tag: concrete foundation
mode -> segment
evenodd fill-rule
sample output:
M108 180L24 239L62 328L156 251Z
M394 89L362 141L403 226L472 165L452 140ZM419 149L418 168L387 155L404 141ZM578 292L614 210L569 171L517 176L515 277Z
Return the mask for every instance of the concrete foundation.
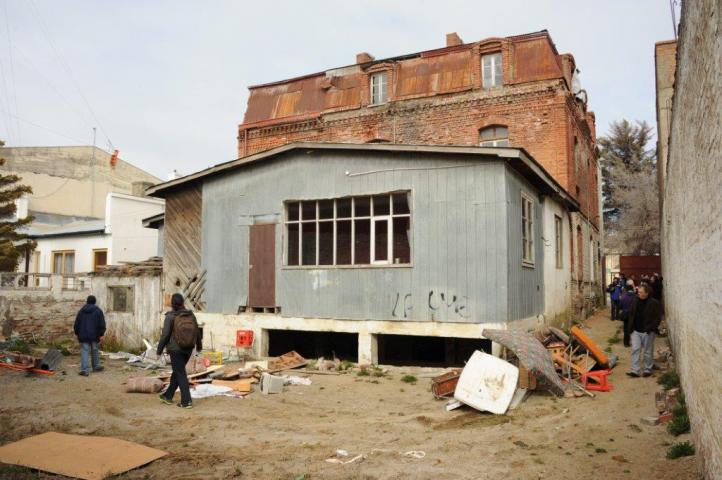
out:
M269 349L269 330L288 330L354 333L358 334L358 363L363 364L378 364L378 334L468 338L483 339L482 332L484 328L501 329L530 330L544 323L543 317L532 317L510 323L506 322L492 323L473 323L368 321L289 317L263 313L245 313L234 315L203 313L196 313L197 318L204 331L204 349L213 349L228 354L242 353L256 357L267 357ZM254 334L254 343L251 350L244 352L236 349L235 342L237 330L252 330ZM493 343L492 350L493 355L499 355L501 350L500 345Z

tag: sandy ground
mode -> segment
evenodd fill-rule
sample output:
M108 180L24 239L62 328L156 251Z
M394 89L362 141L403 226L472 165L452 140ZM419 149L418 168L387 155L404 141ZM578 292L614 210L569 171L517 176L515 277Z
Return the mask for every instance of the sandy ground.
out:
M131 479L401 479L568 479L572 478L631 479L702 479L697 456L668 461L665 456L669 444L690 439L688 435L674 438L661 426L645 426L640 418L654 413L654 392L660 390L654 378L631 379L623 375L629 364L629 350L618 344L612 348L621 358L613 376L614 391L591 398L557 399L547 394L535 393L520 408L502 417L467 409L445 412L443 401L434 400L429 390L430 378L420 378L415 386L401 382L402 375L428 373L428 369L394 367L385 378L360 377L353 373L336 376L311 376L313 385L287 387L283 394L264 396L257 391L245 399L218 397L195 401L193 411L160 404L154 395L124 393L120 384L126 377L138 375L138 370L119 361L105 361L107 371L84 378L76 374L79 357L67 357L64 366L68 374L51 377L30 377L0 368L0 444L48 431L111 436L169 451L171 455L119 477ZM608 312L602 310L588 322L590 336L604 346L621 323L608 321ZM53 475L0 464L0 479L61 478ZM365 454L361 461L341 466L324 462L338 449L348 450L350 457ZM418 459L403 455L409 451L424 451L426 457ZM612 459L621 455L627 462Z

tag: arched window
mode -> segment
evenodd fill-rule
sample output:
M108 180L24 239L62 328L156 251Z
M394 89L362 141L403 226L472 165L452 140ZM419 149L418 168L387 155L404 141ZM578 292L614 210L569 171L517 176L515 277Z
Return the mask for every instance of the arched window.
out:
M499 125L495 125L484 128L480 131L480 146L485 147L505 147L509 146L508 137L508 128L505 126Z

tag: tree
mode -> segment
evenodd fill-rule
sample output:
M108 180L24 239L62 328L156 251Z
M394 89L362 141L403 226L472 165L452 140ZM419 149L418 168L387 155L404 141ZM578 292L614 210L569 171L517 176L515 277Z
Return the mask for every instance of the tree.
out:
M611 123L609 135L598 139L603 183L604 217L606 235L605 242L607 251L637 255L659 253L659 212L658 187L656 177L656 152L647 145L651 140L652 129L645 121L633 124L626 120Z
M15 201L24 195L32 193L31 187L17 184L21 177L11 174L5 175L0 172L0 272L15 271L20 257L26 251L24 246L18 248L19 242L27 238L27 235L17 232L20 228L32 222L33 217L29 216L22 219L15 219L17 208ZM0 157L0 168L5 164L5 160Z

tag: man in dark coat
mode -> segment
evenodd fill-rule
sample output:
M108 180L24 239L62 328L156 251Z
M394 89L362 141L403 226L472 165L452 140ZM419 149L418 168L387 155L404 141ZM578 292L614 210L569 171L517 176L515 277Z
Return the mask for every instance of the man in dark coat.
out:
M100 363L98 345L105 334L106 328L105 318L103 312L96 304L96 300L95 296L91 295L87 297L86 303L80 310L76 316L74 327L74 332L78 339L81 345L81 371L78 373L83 376L89 376L89 349L92 354L92 367L94 372L101 372L103 368Z
M158 356L162 355L164 348L170 356L172 371L169 387L160 397L161 402L171 405L176 390L180 387L181 395L181 401L176 406L183 408L192 408L192 403L186 370L186 366L193 352L193 347L183 348L175 341L172 335L176 317L182 314L191 315L195 323L195 317L190 310L185 309L183 296L177 292L171 298L171 311L166 313L160 341L157 350ZM202 338L196 322L196 329L195 348L199 353L202 349Z
M640 377L640 358L643 350L644 354L644 369L642 376L648 377L652 374L653 365L654 341L661 319L661 305L657 300L651 297L651 288L643 282L638 289L638 298L634 300L631 307L627 324L627 330L630 331L632 348L631 369L627 374L632 377Z

